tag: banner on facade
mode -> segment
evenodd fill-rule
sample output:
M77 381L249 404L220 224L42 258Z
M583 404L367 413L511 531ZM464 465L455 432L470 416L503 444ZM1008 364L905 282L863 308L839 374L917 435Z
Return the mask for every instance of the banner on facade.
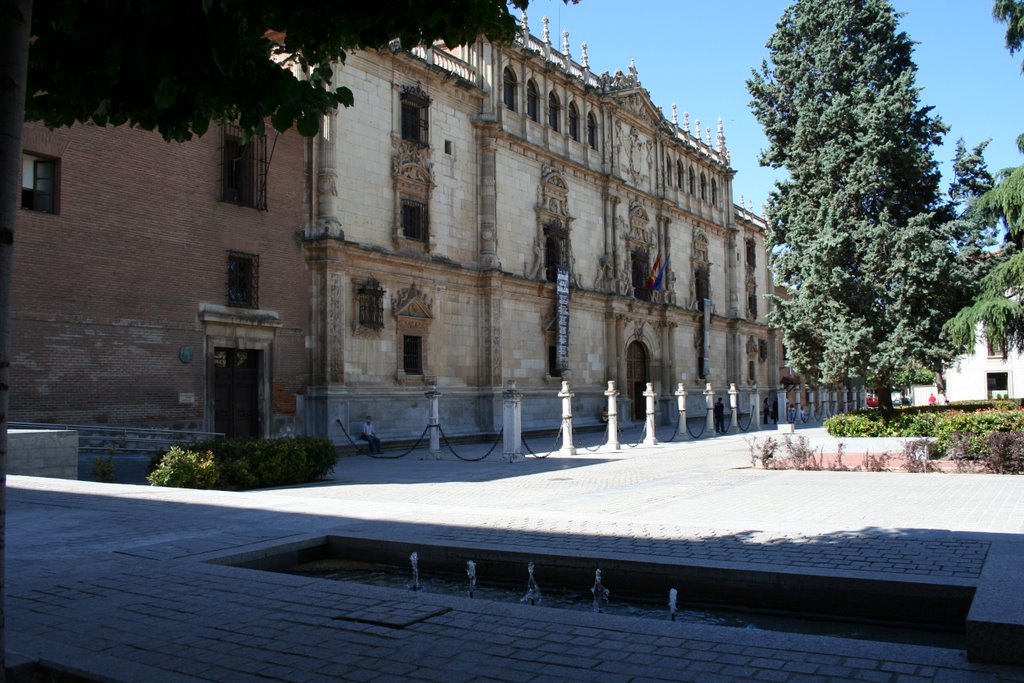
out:
M557 326L556 361L559 370L567 370L569 366L568 361L569 308L569 274L567 269L559 268L557 272L556 290L557 296Z

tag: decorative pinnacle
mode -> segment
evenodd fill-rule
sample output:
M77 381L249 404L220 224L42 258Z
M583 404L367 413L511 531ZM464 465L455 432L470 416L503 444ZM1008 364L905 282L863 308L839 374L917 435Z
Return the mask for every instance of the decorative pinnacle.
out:
M677 106L674 102L671 106L672 116L672 124L678 128L678 121Z
M544 16L542 20L543 26L542 37L543 41L546 45L550 45L549 17Z
M581 51L582 55L581 60L581 65L586 68L589 68L589 61L587 49L587 43L585 42L581 44Z
M563 40L562 43L562 54L567 57L571 57L570 56L569 30L563 30L562 35Z

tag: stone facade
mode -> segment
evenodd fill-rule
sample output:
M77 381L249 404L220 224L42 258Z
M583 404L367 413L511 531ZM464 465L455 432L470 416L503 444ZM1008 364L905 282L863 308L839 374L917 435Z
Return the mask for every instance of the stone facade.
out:
M691 409L703 412L705 383L724 393L730 384L766 387L778 383L777 342L767 325L769 277L762 219L733 201L730 159L721 126L666 119L653 104L636 71L597 75L571 58L567 43L560 52L551 45L546 35L538 40L525 29L513 45L496 45L484 40L452 50L441 47L360 52L337 68L337 80L353 90L356 106L336 112L317 148L316 216L303 239L314 292L313 381L304 400L308 431L344 440L340 427L352 434L366 413L374 414L385 438L416 438L427 423L425 392L434 384L441 392L441 422L447 434L495 433L501 429L501 394L510 379L523 394L524 429L558 428L558 393L562 380L571 382L577 423L598 420L608 380L615 380L621 392L620 414L640 418L644 383L653 382L666 417L675 409L672 393L680 381L691 394ZM565 267L570 281L567 367L557 366L556 267ZM379 318L364 315L370 291L378 292ZM650 290L645 282L662 262L661 287Z
M427 391L434 384L441 393L441 423L447 436L495 435L501 428L502 392L511 379L522 393L523 427L531 431L558 428L561 381L570 382L577 424L597 423L609 379L621 390L619 413L627 421L641 417L645 383L653 383L665 419L674 413L676 384L690 391L690 410L703 412L705 383L722 393L732 384L765 388L779 383L777 342L767 323L770 290L762 220L732 198L733 170L721 125L662 115L632 67L614 74L590 72L586 50L576 62L565 39L561 50L524 28L515 43L368 51L353 54L335 71L357 104L325 118L319 138L307 143L294 134L268 134L262 153L241 145L225 127L187 144L169 144L144 131L80 126L55 132L29 124L25 138L26 164L38 163L35 181L26 165L25 189L30 205L48 164L59 164L59 202L20 211L13 319L12 421L125 424L273 435L298 432L325 435L342 444L369 412L386 441L419 437L427 423ZM263 160L260 191L247 195L234 176L253 165L253 153ZM559 315L555 280L560 269L568 279L568 325Z

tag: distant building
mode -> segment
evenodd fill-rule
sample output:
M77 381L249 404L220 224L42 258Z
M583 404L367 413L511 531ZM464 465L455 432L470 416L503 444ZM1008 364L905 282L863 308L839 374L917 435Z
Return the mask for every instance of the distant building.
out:
M1024 398L1024 356L1018 352L1004 353L1001 346L990 343L985 337L983 332L980 328L974 353L960 358L945 372L947 398L951 401L970 400L982 400L994 398Z
M733 175L722 126L661 114L635 71L593 74L584 48L579 63L570 56L567 32L560 50L550 44L546 19L540 40L523 29L514 43L367 51L355 53L336 69L337 80L353 90L356 105L328 116L316 142L271 133L245 147L228 126L187 145L167 144L147 132L86 126L56 132L29 125L25 138L25 209L19 214L14 306L12 420L193 427L262 437L292 431L329 436L340 443L369 412L384 438L416 438L426 425L426 391L434 384L442 394L442 424L449 435L495 434L501 427L502 393L512 379L523 394L524 428L558 428L557 392L568 380L579 420L598 422L609 379L616 382L625 419L643 419L645 383L653 382L663 414L672 414L678 382L691 392L691 410L704 410L703 388L778 386L781 355L767 319L771 287L762 219L733 198Z

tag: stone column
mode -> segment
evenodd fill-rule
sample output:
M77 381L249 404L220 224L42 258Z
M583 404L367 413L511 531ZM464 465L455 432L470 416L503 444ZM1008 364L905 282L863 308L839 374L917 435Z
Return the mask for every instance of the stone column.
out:
M558 453L565 455L576 455L576 450L573 444L573 437L572 414L571 401L575 394L570 390L568 381L563 381L561 390L558 395L562 400L562 446Z
M755 382L751 388L750 402L751 418L755 431L761 429L762 425L762 416L761 403L757 384Z
M801 420L800 421L803 399L803 393L804 387L803 383L798 383L794 392L794 424L799 424Z
M678 426L677 431L683 440L691 439L687 425L686 410L687 393L683 382L678 382L675 394L677 398L678 422Z
M615 386L615 381L609 379L608 384L608 389L603 393L607 398L607 437L605 446L605 450L619 451L621 447L618 438L617 405L617 398L619 393Z
M710 382L706 384L704 393L706 402L706 407L707 411L706 416L705 433L714 433L714 418L713 414L714 406L715 394Z
M497 123L480 127L480 159L479 202L480 218L479 229L480 239L479 243L481 264L487 268L499 268L500 264L496 254L496 164L496 154L497 146L495 136Z
M439 410L439 398L443 395L437 389L436 385L431 384L428 391L423 394L429 399L429 415L428 424L430 433L429 442L429 453L426 459L441 459L440 444L439 445L440 433Z
M643 441L643 445L648 446L653 446L658 444L655 432L655 401L656 393L653 388L653 383L648 382L646 385L646 390L643 395L646 401L646 412L645 437Z
M788 416L788 412L786 404L786 390L780 387L776 392L776 400L778 405L777 414L777 430L783 432L792 433L793 429L793 425L789 422Z
M739 429L738 424L739 403L738 398L738 390L735 383L730 383L729 390L729 397L731 414L730 421L730 425L727 431L732 434L738 433Z
M521 404L522 394L518 392L515 380L509 380L507 388L503 393L503 443L504 451L502 460L506 462L515 462L525 459L522 449L521 428Z

